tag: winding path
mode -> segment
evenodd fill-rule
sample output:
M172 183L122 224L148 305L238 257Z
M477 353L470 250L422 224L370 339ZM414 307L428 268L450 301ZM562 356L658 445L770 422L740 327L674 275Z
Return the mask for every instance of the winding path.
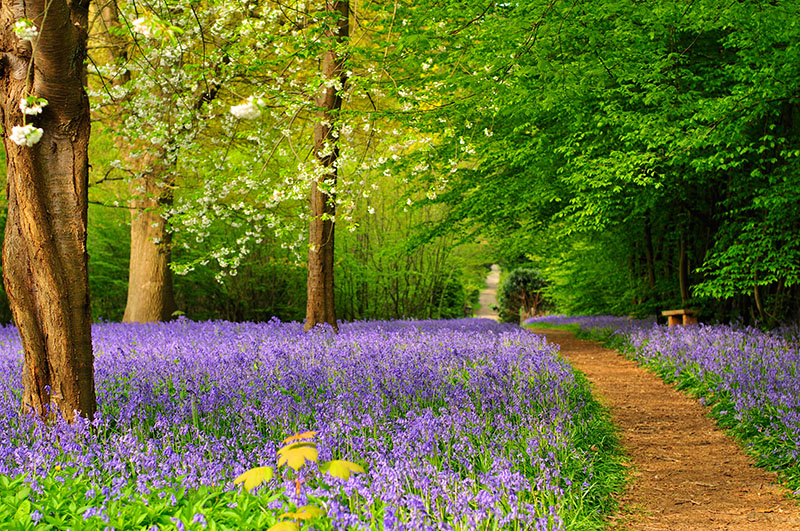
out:
M495 264L491 266L491 270L487 277L487 287L480 292L479 299L480 306L475 317L492 319L496 321L499 320L498 312L493 309L497 303L497 291L499 282L500 268Z
M571 333L562 330L542 331L549 341L560 345L562 356L588 377L598 398L608 406L621 435L622 443L631 460L631 481L621 497L621 512L610 519L610 529L643 531L726 530L761 531L785 531L800 530L800 506L786 497L786 490L777 484L775 475L753 466L753 461L743 453L737 442L723 433L707 415L708 410L697 401L667 385L659 378L612 350L601 347L595 343L576 339Z

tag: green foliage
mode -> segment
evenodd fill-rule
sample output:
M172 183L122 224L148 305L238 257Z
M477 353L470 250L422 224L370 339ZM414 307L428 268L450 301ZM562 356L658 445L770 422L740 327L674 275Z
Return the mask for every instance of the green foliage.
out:
M273 317L286 321L301 321L305 315L306 295L306 269L295 262L292 256L275 242L267 240L245 258L234 276L218 276L224 270L212 263L196 268L187 275L174 275L175 294L178 307L187 317L197 320L220 319L235 321L266 321ZM183 260L188 252L179 248L176 252L178 260Z
M426 153L427 159L452 160L452 153L462 154L438 200L451 207L442 225L455 232L479 229L492 236L506 270L517 266L528 256L551 283L550 293L561 310L644 314L680 305L702 307L707 317L756 319L772 322L798 315L798 232L800 225L797 191L800 187L800 101L794 88L800 79L800 27L786 23L797 11L797 1L774 3L662 2L657 5L615 0L596 2L526 2L485 12L480 27L463 30L482 44L457 49L436 61L466 64L453 100L448 101L446 122L452 134L439 133L435 154ZM431 113L420 121L420 127L441 131L443 114ZM500 23L507 27L495 37L488 32ZM536 244L544 238L549 243L544 250ZM681 275L688 280L681 290Z
M335 284L337 292L337 311L340 318L346 320L407 318L457 318L472 315L472 308L486 275L483 265L489 258L489 248L476 244L464 244L450 234L434 238L426 243L418 244L410 235L418 226L430 226L444 215L441 206L422 205L412 209L396 204L396 196L402 194L403 186L384 179L380 189L359 213L363 222L353 232L341 231L337 236L337 263ZM375 214L369 214L367 208L374 208Z
M15 530L49 529L56 530L69 528L78 531L101 530L111 527L116 529L147 530L154 526L160 529L177 529L176 520L182 521L188 529L199 529L201 524L193 523L197 514L203 515L208 530L261 530L277 522L278 518L269 507L279 496L273 493L243 497L236 492L217 487L200 487L189 489L181 487L166 487L145 495L139 494L135 485L113 485L109 482L98 487L96 479L84 476L69 467L37 480L40 495L25 484L22 476L14 478L0 475L0 521L4 522L4 529ZM118 495L110 494L115 489L120 490ZM106 494L101 487L107 487Z
M127 209L91 204L89 208L87 245L90 258L89 263L89 275L92 312L94 320L121 321L127 301L128 270L130 247L130 215Z
M12 478L0 474L0 520L8 530L63 529L68 527L77 531L105 529L109 526L117 529L148 530L154 525L161 529L177 529L176 521L181 520L187 529L201 529L196 515L201 515L206 524L202 528L212 530L230 530L297 529L300 522L322 523L325 511L315 505L308 505L280 513L273 508L278 500L288 503L287 497L280 490L259 489L257 494L243 494L220 487L201 486L196 488L167 487L145 495L138 493L135 485L98 484L96 479L81 475L73 469L56 467L52 475L37 479L38 488L35 492L25 481L24 476ZM273 480L274 470L270 467L260 467L244 473L235 480L235 484L243 483L247 492ZM345 479L352 473L364 473L363 466L347 461L335 460L321 465L329 474ZM295 452L296 444L291 442L283 448L285 455ZM298 487L311 479L299 474L296 478ZM313 432L298 434L306 439L313 437ZM306 440L301 443L306 448L316 445ZM295 469L300 472L304 464Z

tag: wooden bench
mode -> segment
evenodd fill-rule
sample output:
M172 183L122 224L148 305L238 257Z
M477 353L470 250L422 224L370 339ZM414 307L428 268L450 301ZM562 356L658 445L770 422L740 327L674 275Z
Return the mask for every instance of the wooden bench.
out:
M698 313L696 310L682 309L674 310L662 311L662 316L668 316L668 326L670 327L678 325L682 325L684 326L698 323L698 319L694 314Z

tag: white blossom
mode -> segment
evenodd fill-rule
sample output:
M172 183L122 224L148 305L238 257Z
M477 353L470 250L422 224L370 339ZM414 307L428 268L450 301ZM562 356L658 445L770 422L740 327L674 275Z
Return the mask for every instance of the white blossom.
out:
M39 33L38 29L30 19L22 18L14 24L14 30L16 34L21 40L32 41L37 38Z
M29 147L39 142L43 134L43 129L34 127L32 124L27 124L23 126L14 126L9 137L11 141L21 146L25 145Z
M260 106L263 105L263 100L250 96L245 102L239 105L233 106L230 109L231 114L238 119L249 120L258 119L261 115L261 111Z
M28 115L37 115L42 113L44 107L48 105L47 100L43 98L25 97L20 102L19 107L23 114Z
M147 38L154 38L155 35L152 24L144 17L140 17L131 21L131 26L133 31L142 35Z

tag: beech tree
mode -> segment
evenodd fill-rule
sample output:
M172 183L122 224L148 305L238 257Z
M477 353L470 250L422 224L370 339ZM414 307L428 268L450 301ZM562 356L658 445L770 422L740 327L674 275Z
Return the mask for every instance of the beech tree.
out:
M96 115L114 132L121 157L118 166L129 182L131 227L131 241L127 299L123 322L145 322L169 320L176 309L171 270L172 235L168 227L169 210L172 205L179 151L192 148L200 129L197 124L205 118L200 105L210 98L208 85L202 82L206 64L199 74L189 75L201 61L191 51L201 45L195 42L197 30L181 43L174 37L188 21L195 30L202 21L176 5L170 20L164 20L151 11L137 11L142 16L135 18L137 7L123 2L112 2L105 6L92 29L93 37L99 41L98 51L93 53L93 73L98 76L93 95L98 108ZM152 4L148 9L170 13L162 5Z
M87 155L90 130L89 102L84 88L86 79L84 64L87 37L88 1L30 0L25 2L3 2L0 6L0 59L0 109L5 136L3 140L7 158L8 212L3 253L4 283L15 323L19 330L24 351L22 409L52 419L58 412L72 421L76 412L91 418L96 409L86 246L88 167Z

